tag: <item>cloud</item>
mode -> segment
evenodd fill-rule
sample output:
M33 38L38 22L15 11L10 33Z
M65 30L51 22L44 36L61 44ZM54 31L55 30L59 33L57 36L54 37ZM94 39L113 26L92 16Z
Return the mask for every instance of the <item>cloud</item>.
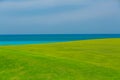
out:
M20 15L18 16L14 16L14 15L9 18L8 20L11 22L9 19L12 19L13 18L12 22L20 23L24 22L22 23L26 22L37 23L47 24L45 23L50 24L55 24L67 22L84 21L88 20L87 21L91 19L94 19L103 17L103 18L107 16L110 16L114 14L114 15L119 12L120 12L119 10L119 6L118 8L115 2L114 4L114 1L108 1L110 2L105 1L107 2L99 2L95 4L91 5L90 6L83 9L78 8L77 10L69 11L66 12L66 11L61 12L53 14L48 15L50 14L49 13L45 15L34 15L34 14L31 16L26 16L28 15L24 16ZM8 18L8 17L9 16L5 17ZM40 13L39 11L38 13Z
M86 5L90 3L92 1L88 0L29 0L31 1L26 0L24 1L19 2L15 1L8 1L1 3L0 4L0 9L5 9L3 10L7 9L12 10L22 9L35 8L42 8L40 9L46 8L59 6L70 5Z
M45 32L49 31L52 32L56 30L56 31L67 32L71 32L75 33L76 31L78 32L82 32L87 31L91 33L91 32L95 32L95 30L101 32L102 32L101 26L105 28L106 28L105 30L110 27L112 23L110 25L109 22L108 18L113 19L110 17L115 17L114 19L115 21L119 21L120 19L120 8L118 2L114 0L38 0L32 1L34 0L29 1L25 0L23 1L7 1L3 3L0 3L0 30L2 32L1 30L4 29L9 28L3 33L8 32L12 32L16 33L19 32L27 33L26 30L27 29L30 31L27 31L32 33L38 32L39 34L39 31L43 33L44 33L44 30L49 29ZM117 23L119 22L114 22L112 26ZM115 25L116 29L117 30L118 30L118 26L116 27ZM69 28L69 30L67 31L65 30ZM101 29L101 31L97 30L100 29ZM89 29L90 31L86 30ZM92 23L89 22L93 21L92 22ZM120 25L120 24L116 24L119 25ZM106 21L107 19L108 21ZM84 22L84 26L83 24ZM113 21L110 21L111 22ZM108 26L105 26L106 25ZM115 29L114 30L115 32Z

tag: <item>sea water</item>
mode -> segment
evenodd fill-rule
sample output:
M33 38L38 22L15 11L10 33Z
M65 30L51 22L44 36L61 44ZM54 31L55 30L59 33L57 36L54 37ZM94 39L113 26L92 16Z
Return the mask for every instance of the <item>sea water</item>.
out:
M0 35L0 45L9 45L24 44L43 44L47 43L62 42L71 41L80 40L95 39L111 38L120 38L120 34L33 34L35 35L31 34L27 35L26 34L22 35L24 34L20 35Z

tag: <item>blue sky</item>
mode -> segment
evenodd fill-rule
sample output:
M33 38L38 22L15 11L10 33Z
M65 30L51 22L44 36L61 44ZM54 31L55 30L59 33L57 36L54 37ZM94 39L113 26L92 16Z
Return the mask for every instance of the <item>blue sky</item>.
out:
M118 0L1 0L0 3L0 34L120 34L120 1Z

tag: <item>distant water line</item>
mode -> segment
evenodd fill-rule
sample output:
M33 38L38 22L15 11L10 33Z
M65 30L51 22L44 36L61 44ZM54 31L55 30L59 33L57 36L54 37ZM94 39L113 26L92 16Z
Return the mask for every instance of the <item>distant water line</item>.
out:
M15 44L13 45L20 44L42 44L46 43L61 42L69 41L80 40L95 39L111 38L120 38L120 34L38 34L34 35L0 35L0 45L10 45Z

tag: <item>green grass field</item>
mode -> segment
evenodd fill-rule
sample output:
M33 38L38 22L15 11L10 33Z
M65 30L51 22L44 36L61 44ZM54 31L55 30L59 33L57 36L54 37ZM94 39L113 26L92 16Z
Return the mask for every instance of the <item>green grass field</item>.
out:
M0 49L0 80L120 80L120 39L98 39L93 40L73 41L69 42L53 43L45 44L25 45L4 46L1 46Z

